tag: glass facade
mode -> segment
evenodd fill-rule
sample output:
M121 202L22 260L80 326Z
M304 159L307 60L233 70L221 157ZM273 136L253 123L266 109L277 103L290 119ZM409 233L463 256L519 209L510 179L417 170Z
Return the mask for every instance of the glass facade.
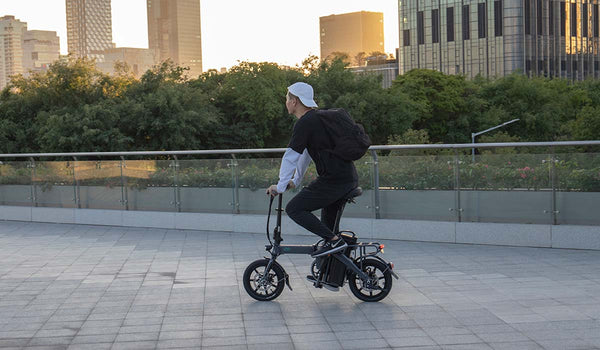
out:
M68 48L69 53L79 57L85 57L97 59L100 63L104 60L103 51L113 47L112 38L111 0L66 0L66 14L67 26Z
M429 1L408 0L399 2L399 25L404 38L399 50L399 74L418 68L439 70L447 74L463 74L470 78L480 75L487 77L500 77L519 70L529 76L559 77L575 80L599 77L600 45L599 0L573 0L567 1L545 0L513 0L461 1L449 0Z
M201 17L199 0L147 0L149 50L155 51L156 62L161 62L167 59L171 59L177 64L190 68L188 74L192 77L196 77L202 73Z

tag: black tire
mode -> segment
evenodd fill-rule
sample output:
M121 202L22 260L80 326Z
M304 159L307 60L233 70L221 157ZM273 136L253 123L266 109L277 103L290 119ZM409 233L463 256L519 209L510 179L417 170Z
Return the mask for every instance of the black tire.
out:
M372 283L372 288L367 288L359 277L354 273L349 274L348 279L350 289L355 296L362 301L371 302L376 302L385 298L391 290L392 286L392 277L388 266L380 261L375 259L365 259L362 263L362 271L366 273L371 279ZM360 267L360 262L356 265Z
M270 269L267 273L268 279L260 281L264 273L265 275L265 269L269 261L268 259L261 259L251 263L246 269L243 276L243 282L246 292L253 298L260 301L268 301L277 298L282 292L285 286L285 271L277 262L273 262Z

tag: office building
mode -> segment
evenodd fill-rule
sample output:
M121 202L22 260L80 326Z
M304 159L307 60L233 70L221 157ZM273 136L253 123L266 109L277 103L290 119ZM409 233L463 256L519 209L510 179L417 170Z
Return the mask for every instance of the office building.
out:
M374 52L384 52L383 14L378 12L370 12L363 11L358 12L320 17L320 43L321 59L323 60L335 53L344 53L348 54L350 60L353 65L357 65L357 55L363 53L367 56Z
M13 16L0 17L0 89L4 88L9 82L11 76L23 73L23 49L22 45L24 36L27 29L27 24L18 20Z
M116 63L124 63L128 66L130 71L138 78L154 65L154 55L152 50L146 49L121 47L123 48L116 48L108 49L103 52L104 56L104 61L98 64L98 68L102 71L109 74L114 73L115 69L114 68Z
M30 30L25 33L23 41L23 66L25 73L34 72L42 72L47 70L50 64L59 59L60 53L60 42L56 32L52 31Z
M428 0L423 1L408 0L399 2L399 27L400 31L399 70L400 74L415 68L435 69L448 74L463 74L470 78L480 75L488 77L500 77L519 70L530 76L536 75L580 80L590 77L599 77L600 45L599 14L598 1L575 0L567 2L552 0L493 0L476 2L449 0L443 2Z
M365 65L357 67L350 67L349 70L356 74L367 75L380 75L382 78L381 83L383 88L388 88L392 86L393 82L398 76L398 63L397 59L393 58L389 58L385 55L380 57L367 57Z
M67 37L68 41L68 53L78 57L82 57L93 58L100 62L103 60L102 51L113 47L112 38L111 0L66 0Z
M161 62L165 60L170 59L181 66L190 68L188 75L195 78L202 73L201 21L200 12L200 0L147 0L149 48L154 51L157 62Z

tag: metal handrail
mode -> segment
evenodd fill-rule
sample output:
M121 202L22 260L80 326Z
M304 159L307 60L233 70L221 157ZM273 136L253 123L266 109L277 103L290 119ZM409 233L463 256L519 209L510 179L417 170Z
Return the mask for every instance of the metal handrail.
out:
M84 152L62 153L26 153L0 154L0 158L62 157L84 157L88 156L103 157L112 157L154 155L204 155L227 154L276 153L281 153L285 152L286 148L267 148L263 149L235 149L213 150L191 150L169 151L141 151L119 152ZM429 144L407 145L379 145L371 146L370 150L425 149L457 149L484 148L523 147L554 147L577 146L587 146L600 145L600 140L595 141L568 141L546 142L521 142L499 143L482 143L474 145L470 143L462 144Z

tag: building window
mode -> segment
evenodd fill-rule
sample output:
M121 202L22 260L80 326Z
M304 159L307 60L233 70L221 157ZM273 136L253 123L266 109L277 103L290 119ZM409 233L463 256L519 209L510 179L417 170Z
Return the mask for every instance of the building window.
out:
M537 0L536 16L537 28L537 35L543 35L543 25L542 18L543 20L542 12L543 14L542 0Z
M478 37L481 38L485 38L486 36L486 3L478 3Z
M454 9L453 7L449 7L446 12L447 18L446 23L447 21L447 41L449 42L453 42L454 40Z
M566 70L566 60L561 60L561 70L564 71Z
M503 34L503 15L502 2L501 0L498 0L494 1L494 27L495 35L496 37L504 35Z
M598 37L600 33L599 18L598 16L599 6L598 4L594 4L593 7L593 33L594 37Z
M525 0L524 4L525 20L525 34L529 35L530 33L531 35L531 7L530 0Z
M560 5L560 11L561 19L560 17L561 23L561 36L565 36L566 34L566 6L565 2L561 2Z
M588 5L589 4L586 3L582 4L582 36L584 37L588 37L588 20L589 22L588 13Z
M531 71L531 60L526 60L526 72L527 72Z
M549 5L549 35L553 35L554 33L554 29L553 31L554 25L554 2L550 2Z
M418 44L424 44L425 40L423 39L425 38L424 33L424 18L423 11L419 11L418 13L417 11L417 28Z
M439 9L433 9L431 13L432 17L432 43L439 43Z
M462 8L462 24L463 40L469 40L470 38L470 30L469 13L470 15L469 9L469 5L463 5Z
M406 46L410 46L410 32L407 28L407 30L403 30L403 45Z
M578 69L578 63L577 61L573 61L572 64L572 69L573 71L577 71Z
M570 14L570 28L572 38L577 36L577 4L575 3L571 3Z

